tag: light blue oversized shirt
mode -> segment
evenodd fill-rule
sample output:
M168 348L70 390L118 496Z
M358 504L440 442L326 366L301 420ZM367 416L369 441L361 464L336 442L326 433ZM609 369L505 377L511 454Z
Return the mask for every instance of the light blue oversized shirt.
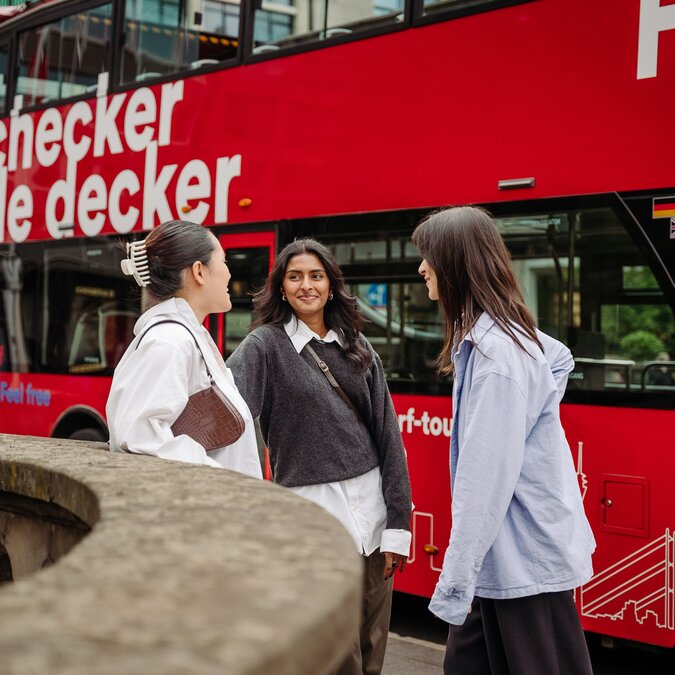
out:
M430 611L450 624L463 625L474 597L505 599L572 589L586 582L592 575L591 556L596 544L584 511L572 457L560 422L559 407L574 360L565 345L538 331L545 353L531 340L517 333L527 353L518 347L487 313L483 313L469 334L461 341L454 354L453 425L450 448L450 464L452 487L452 528L441 574L430 604Z

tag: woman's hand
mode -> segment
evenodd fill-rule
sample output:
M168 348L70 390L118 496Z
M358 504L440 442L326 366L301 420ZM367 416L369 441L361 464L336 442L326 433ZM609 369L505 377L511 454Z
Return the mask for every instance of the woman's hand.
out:
M393 576L397 569L402 572L407 563L407 556L395 553L388 552L384 552L385 560L385 567L384 580L387 580Z

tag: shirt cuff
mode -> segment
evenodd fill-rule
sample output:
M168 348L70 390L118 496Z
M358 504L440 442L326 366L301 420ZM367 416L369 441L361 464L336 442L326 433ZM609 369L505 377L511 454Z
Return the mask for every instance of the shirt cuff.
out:
M441 590L437 584L429 605L429 610L437 617L450 624L457 625L461 625L465 622L471 607L471 601L463 600L451 593L449 594Z
M382 533L380 547L380 553L389 552L399 554L408 557L410 552L411 532L401 529L385 529Z

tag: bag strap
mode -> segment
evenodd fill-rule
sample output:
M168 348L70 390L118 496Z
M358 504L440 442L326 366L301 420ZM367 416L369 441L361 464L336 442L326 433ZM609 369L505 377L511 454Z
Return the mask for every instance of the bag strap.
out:
M161 324L172 323L183 326L191 335L200 354L202 360L204 364L210 383L215 386L215 382L212 376L203 353L195 335L193 333L185 324L179 321L169 319L165 319L157 322L148 327L140 336L136 345L135 349L137 349L140 343L149 330Z
M317 354L309 343L305 347L316 362L320 369L324 374L331 386L354 413L359 421L367 427L366 423L361 413L335 379L328 366Z

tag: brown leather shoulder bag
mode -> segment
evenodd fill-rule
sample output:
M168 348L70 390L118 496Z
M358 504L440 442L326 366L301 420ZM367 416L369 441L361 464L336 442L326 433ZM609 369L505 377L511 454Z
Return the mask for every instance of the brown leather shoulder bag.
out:
M174 436L185 434L197 441L207 451L212 451L230 445L238 440L244 434L245 422L237 409L216 384L207 365L206 360L195 335L186 325L179 321L166 319L154 323L142 333L136 345L136 349L148 331L156 326L166 323L175 323L184 327L191 335L199 352L204 365L210 382L210 386L191 395L184 409L171 427Z

